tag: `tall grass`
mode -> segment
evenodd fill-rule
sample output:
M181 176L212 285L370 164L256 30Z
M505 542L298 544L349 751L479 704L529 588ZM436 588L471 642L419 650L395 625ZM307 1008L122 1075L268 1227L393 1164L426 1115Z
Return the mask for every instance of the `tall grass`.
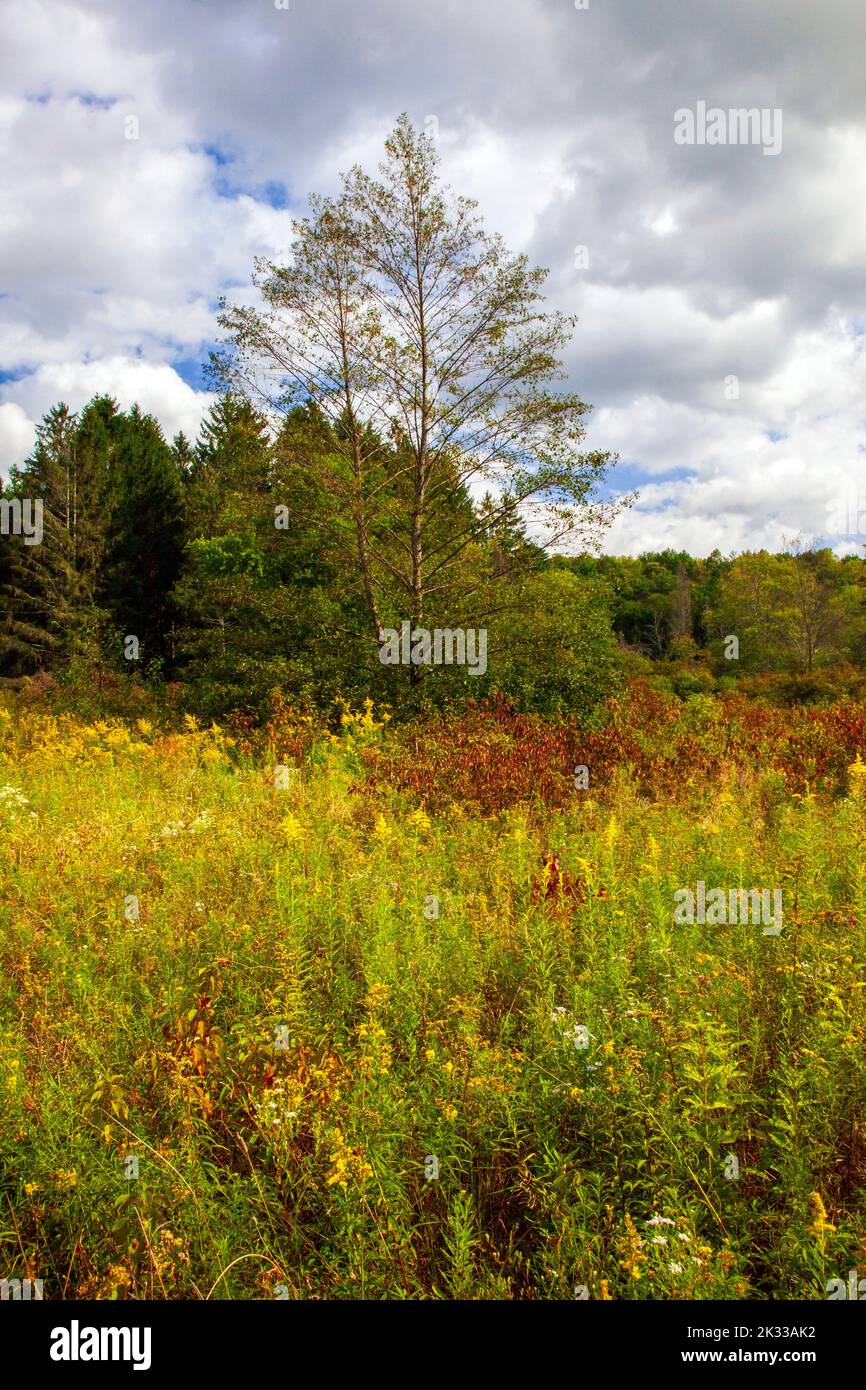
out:
M457 802L428 815L415 796L364 780L363 745L390 737L372 719L348 721L345 737L317 739L287 775L279 738L263 756L241 751L218 729L168 732L111 721L93 724L12 709L0 715L0 957L1 1275L43 1277L48 1298L575 1298L825 1298L826 1281L866 1267L866 1136L864 1112L866 798L856 764L844 796L769 794L763 769L741 765L649 801L624 768L556 810L523 803L483 816ZM701 879L710 885L783 889L784 931L768 938L758 925L674 925L674 892Z

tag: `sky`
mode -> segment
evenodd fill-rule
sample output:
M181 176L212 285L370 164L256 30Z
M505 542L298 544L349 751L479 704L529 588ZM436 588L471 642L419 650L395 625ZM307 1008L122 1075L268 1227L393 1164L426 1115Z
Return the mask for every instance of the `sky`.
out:
M550 305L579 318L566 358L567 386L593 405L586 446L618 453L611 488L640 494L607 531L604 550L625 555L672 547L697 554L783 548L795 538L856 554L866 542L866 81L866 5L840 0L412 0L146 0L2 0L0 56L0 473L27 457L41 415L61 398L76 410L98 391L153 412L170 439L178 429L193 437L211 400L201 369L218 333L215 318L220 295L244 302L255 255L286 258L309 192L333 193L350 165L376 168L384 138L401 112L436 136L444 180L476 200L487 226L548 271ZM729 111L762 112L763 126L738 124Z

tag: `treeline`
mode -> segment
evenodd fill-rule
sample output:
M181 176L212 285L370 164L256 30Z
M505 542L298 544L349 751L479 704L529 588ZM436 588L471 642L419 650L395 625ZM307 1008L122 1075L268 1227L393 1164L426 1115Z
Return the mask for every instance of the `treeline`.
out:
M338 197L309 196L310 216L296 221L289 263L255 261L256 305L222 304L218 322L225 335L210 362L220 396L196 441L165 441L155 420L100 396L75 417L61 404L43 420L34 454L8 480L0 561L0 679L17 680L40 670L68 684L106 670L181 686L185 702L205 713L263 713L277 692L294 703L321 706L358 695L408 707L457 704L502 690L526 708L588 710L615 687L619 666L605 583L555 567L526 531L533 523L552 551L558 538L594 540L628 499L597 500L612 457L584 446L587 402L563 388L562 356L575 321L544 304L545 272L486 231L473 203L441 185L436 145L403 114L388 137L377 176L356 168L343 175ZM383 636L407 630L420 636L393 666L382 664ZM24 501L43 507L40 536L24 534ZM485 632L485 662L467 663L468 633Z
M679 694L685 694L711 684L697 675L697 667L727 683L743 675L783 674L794 678L790 689L817 696L823 691L821 672L852 665L862 671L866 666L866 560L858 556L837 557L828 549L810 550L794 544L787 553L750 552L726 558L717 549L703 559L672 550L645 554L637 558L586 555L554 562L583 577L603 581L609 591L613 627L624 649L650 660L656 671L667 670Z
M560 571L528 540L516 516L487 498L477 506L457 481L426 542L431 547L451 535L472 534L442 583L428 595L425 620L431 628L458 626L472 595L472 613L489 631L489 664L483 675L457 665L428 669L417 686L406 669L383 666L369 624L354 531L337 495L316 485L324 467L337 468L344 453L337 429L312 406L293 408L276 434L246 399L228 392L211 407L194 445L181 434L168 444L157 422L135 406L123 413L109 396L95 397L76 417L61 403L44 416L32 455L9 475L1 499L41 499L43 522L39 544L15 533L0 535L0 674L7 683L38 672L79 684L100 672L151 683L182 682L186 706L210 717L238 710L261 716L276 692L300 705L324 707L339 697L380 699L391 704L455 706L502 689L526 707L588 709L615 687L618 663L605 583ZM401 439L375 441L384 462L377 485L384 515L403 511ZM368 538L381 567L397 570L399 539L390 538L391 553L374 531ZM396 602L382 612L382 624L398 626L409 614Z
M698 559L674 550L630 557L552 557L528 539L517 515L486 498L478 505L457 481L429 544L471 531L472 539L449 569L448 582L428 596L428 626L455 627L472 596L473 612L488 629L488 663L483 675L459 666L436 667L415 687L405 669L383 666L370 630L355 533L336 498L316 484L326 461L342 457L340 430L312 406L290 410L276 434L245 397L227 393L211 407L194 444L179 434L169 445L156 421L135 406L123 413L109 396L95 397L76 417L61 403L44 416L32 455L9 475L0 500L41 499L43 529L38 544L5 524L0 539L0 676L9 683L43 671L59 681L91 680L95 673L153 685L175 682L189 707L212 717L239 709L257 717L268 711L275 691L301 706L329 707L337 697L450 707L502 691L524 709L588 711L615 688L623 669L653 669L670 677L681 695L753 673L782 673L801 678L847 663L866 666L866 565L858 556L838 559L827 550ZM378 440L385 514L401 511L401 440ZM374 534L368 538L380 566L396 568L400 556ZM395 605L382 620L396 627L408 616Z
M601 500L613 456L585 446L587 401L560 386L574 319L545 307L545 273L486 232L471 200L455 196L440 181L436 146L402 115L387 139L378 177L355 168L343 176L338 197L310 196L310 216L296 221L291 260L255 262L256 305L224 304L217 322L226 335L210 363L219 394L193 444L180 434L169 444L153 417L98 395L77 416L60 403L41 422L32 456L12 471L0 494L0 682L37 676L79 694L90 687L156 688L204 716L266 714L278 696L298 707L331 708L336 699L372 698L409 711L503 694L523 710L588 712L616 688L624 672L647 666L682 695L740 677L780 674L814 683L815 671L864 661L864 562L823 552L699 559L669 552L632 559L596 558L604 532L631 496ZM467 663L453 637L486 632L485 662ZM409 653L397 631L420 634ZM401 663L382 664L385 649Z

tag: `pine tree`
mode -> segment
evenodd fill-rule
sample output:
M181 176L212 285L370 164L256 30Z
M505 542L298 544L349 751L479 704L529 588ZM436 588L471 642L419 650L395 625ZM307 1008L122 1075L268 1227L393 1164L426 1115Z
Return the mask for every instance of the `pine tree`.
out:
M36 448L10 482L15 495L42 503L42 538L38 544L27 545L23 536L11 537L8 558L9 575L3 594L2 652L7 670L16 675L62 664L78 653L92 652L98 616L95 604L99 557L99 521L94 516L94 499L79 468L76 449L77 419L63 402L49 410L37 428Z
M178 578L184 541L183 496L180 467L157 422L134 405L127 414L114 418L107 441L108 453L103 474L107 512L105 546L100 592L113 623L123 636L137 636L139 659L145 663L162 660L171 655L169 595Z
M187 486L189 535L181 577L174 595L180 615L179 648L200 707L211 713L233 708L262 711L277 687L297 698L329 700L346 690L347 655L343 627L341 600L346 592L330 561L305 463L312 451L333 446L312 412L295 411L274 443L266 419L245 401L228 395L214 404L202 426Z

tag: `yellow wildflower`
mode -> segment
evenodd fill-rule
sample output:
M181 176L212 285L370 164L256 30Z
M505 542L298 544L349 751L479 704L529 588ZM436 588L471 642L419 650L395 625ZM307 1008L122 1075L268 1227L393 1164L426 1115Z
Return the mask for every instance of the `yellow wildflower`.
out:
M345 1191L351 1181L362 1184L374 1175L372 1167L365 1159L362 1150L350 1147L345 1141L341 1131L336 1128L330 1133L334 1149L330 1156L332 1168L327 1178L327 1185L340 1185Z
M827 1218L827 1212L820 1195L816 1190L810 1194L810 1203L813 1213L813 1221L807 1229L809 1233L815 1235L823 1249L826 1232L835 1232L836 1228Z
M392 828L388 823L383 815L380 812L377 817L373 831L373 838L379 841L384 845L393 837L394 832Z
M297 819L290 811L279 824L287 843L297 843L306 839L308 835L308 831Z
M859 798L866 792L866 765L861 758L860 752L858 750L854 762L847 767L850 780L851 796Z
M620 1263L621 1267L629 1272L634 1279L640 1278L642 1273L640 1266L641 1262L646 1260L646 1256L642 1249L643 1241L636 1228L630 1214L626 1213L625 1218L626 1236L619 1242L624 1256Z

